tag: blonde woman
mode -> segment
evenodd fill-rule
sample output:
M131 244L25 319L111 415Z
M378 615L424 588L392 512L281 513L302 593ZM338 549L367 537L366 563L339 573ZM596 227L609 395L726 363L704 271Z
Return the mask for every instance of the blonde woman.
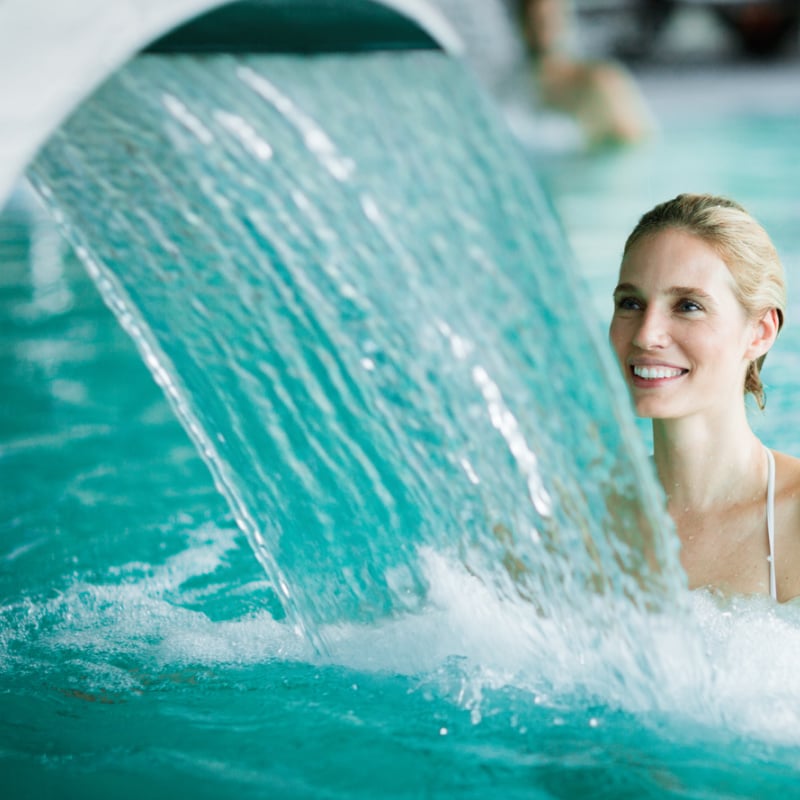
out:
M762 409L766 400L759 370L782 325L786 298L783 270L776 251L764 229L739 204L719 196L683 194L652 209L643 216L625 243L609 337L620 363L638 416L652 418L655 467L682 544L681 557L691 588L710 587L725 593L767 594L782 602L800 595L800 459L767 449L750 428L744 399L750 393Z

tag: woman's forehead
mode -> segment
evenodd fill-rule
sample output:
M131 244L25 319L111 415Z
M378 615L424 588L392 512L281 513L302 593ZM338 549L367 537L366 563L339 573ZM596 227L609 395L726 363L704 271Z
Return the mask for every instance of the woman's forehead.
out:
M634 282L637 275L643 278L658 276L663 278L683 276L694 278L691 282L707 281L731 284L733 279L729 269L714 247L698 236L682 229L670 228L664 230L648 234L633 244L625 255L620 268L620 281ZM681 279L673 283L684 283Z

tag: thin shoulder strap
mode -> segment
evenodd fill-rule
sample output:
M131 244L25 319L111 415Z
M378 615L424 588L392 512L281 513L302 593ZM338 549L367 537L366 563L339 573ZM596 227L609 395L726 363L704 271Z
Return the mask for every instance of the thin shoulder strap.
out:
M776 570L775 561L774 518L775 471L775 462L772 452L766 448L768 467L767 504L767 525L769 554L768 558L770 573L770 596L777 602Z

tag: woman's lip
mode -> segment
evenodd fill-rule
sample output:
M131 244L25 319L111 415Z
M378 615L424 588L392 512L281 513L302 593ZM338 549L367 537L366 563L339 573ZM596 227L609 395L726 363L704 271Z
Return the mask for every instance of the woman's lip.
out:
M629 367L660 367L670 369L684 370L687 368L667 362L645 359L632 359L628 361Z

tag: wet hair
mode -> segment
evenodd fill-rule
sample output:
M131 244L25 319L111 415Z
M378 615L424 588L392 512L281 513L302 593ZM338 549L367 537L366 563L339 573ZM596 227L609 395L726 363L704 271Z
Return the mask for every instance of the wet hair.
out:
M647 236L669 229L681 229L701 239L713 248L728 268L734 280L737 298L751 319L760 319L773 307L777 312L780 330L783 324L786 301L786 289L783 269L779 256L766 231L741 205L727 198L706 194L681 194L673 199L659 204L643 215L627 239L623 253L623 261L635 244ZM752 393L759 407L764 409L765 395L760 373L766 354L748 364L743 393Z

